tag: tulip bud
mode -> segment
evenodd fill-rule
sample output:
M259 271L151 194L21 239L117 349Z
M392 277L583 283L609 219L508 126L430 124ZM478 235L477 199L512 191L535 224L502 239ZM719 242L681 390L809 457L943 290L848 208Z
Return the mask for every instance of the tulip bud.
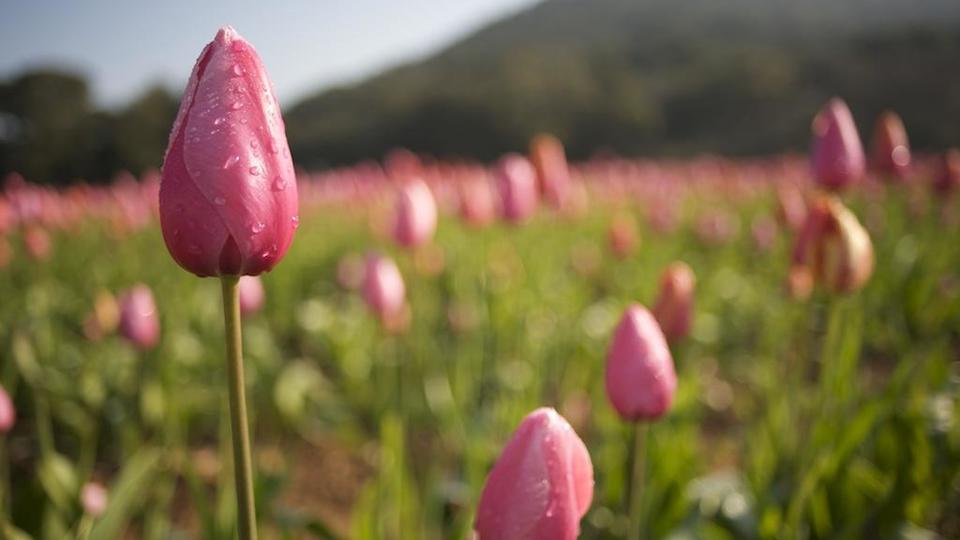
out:
M490 182L485 177L466 180L460 187L460 211L462 219L469 225L476 227L481 227L490 224L496 216L497 210L497 202Z
M942 194L948 194L960 187L960 149L953 148L946 151L941 158L940 168L934 181L934 187L936 191Z
M4 388L0 385L0 435L7 433L13 428L16 420L16 412L11 398Z
M383 320L387 320L394 316L402 310L405 302L405 287L402 275L393 260L378 254L371 254L367 259L365 273L363 293L367 306Z
M620 213L615 216L611 222L608 234L608 238L611 249L616 256L622 258L628 257L634 250L638 242L637 223L631 215L624 213Z
M868 233L859 222L854 214L837 199L830 196L823 196L814 202L808 215L807 222L797 239L793 254L793 264L811 267L814 280L833 292L840 293L852 292L862 287L872 274L874 263L873 249Z
M592 502L594 480L591 460L586 447L565 419L552 408L540 408L529 414L521 423L504 449L488 476L480 498L475 526L478 540L575 540L579 534L579 523Z
M149 350L156 346L159 341L160 330L159 321L153 295L149 287L139 283L121 296L120 303L120 334L140 350Z
M671 341L683 339L689 334L692 324L694 305L694 295L696 278L692 270L687 264L678 261L671 264L665 269L661 277L659 294L653 312L665 336Z
M563 144L557 138L547 134L539 134L531 141L530 152L530 160L535 168L539 181L540 190L547 202L555 209L562 209L566 207L570 176Z
M273 268L286 253L298 224L296 179L278 106L268 75L253 47L230 27L223 27L200 55L187 86L171 134L163 166L160 190L160 220L164 239L173 258L185 269L199 276L238 275L256 275Z
M106 509L108 502L108 495L106 489L98 483L94 482L87 482L83 487L81 491L81 502L85 513L98 518Z
M501 159L496 168L496 176L501 198L503 216L512 223L517 224L529 219L535 211L538 201L538 194L536 182L536 173L532 166L527 159L517 154L508 154Z
M259 276L242 276L238 282L239 304L241 315L246 316L252 315L261 309L264 303L265 295L263 284Z
M878 118L873 135L873 145L872 166L880 174L903 180L909 171L911 159L910 147L905 127L899 115L891 111L886 111Z
M605 376L606 392L609 400L622 418L627 421L656 420L668 411L673 401L677 383L672 357L664 335L657 321L647 309L637 304L628 307L615 331L608 353Z
M832 98L816 116L812 124L813 138L813 147L812 151L813 169L816 181L826 189L838 191L858 182L863 178L865 171L865 157L861 141L851 113L845 102L838 98Z
M428 241L433 237L437 224L437 209L435 200L430 189L422 180L417 179L405 183L398 194L395 211L393 233L394 240L399 244L406 247L414 247L419 246Z

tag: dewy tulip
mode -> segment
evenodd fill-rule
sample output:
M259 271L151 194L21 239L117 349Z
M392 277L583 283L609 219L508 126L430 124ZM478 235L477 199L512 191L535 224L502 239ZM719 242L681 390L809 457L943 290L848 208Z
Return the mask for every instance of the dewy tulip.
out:
M238 284L239 302L241 315L246 316L252 315L261 309L265 300L265 291L261 280L259 276L242 276L239 280Z
M832 98L817 115L812 123L813 139L812 158L814 175L817 182L826 189L837 191L859 182L865 174L865 157L863 147L851 113L845 102L838 98Z
M807 222L796 240L793 253L793 264L811 267L814 280L832 292L841 293L851 292L860 288L867 282L872 273L874 265L874 257L872 245L869 235L852 212L834 197L824 196L814 202L808 215Z
M516 224L527 220L535 212L538 202L538 194L536 173L533 167L527 159L517 154L508 154L502 158L496 167L496 176L502 204L501 210L505 219Z
M480 499L475 526L478 540L575 540L579 534L579 522L589 508L592 500L594 483L592 465L587 449L567 421L552 408L540 408L529 414L521 423L505 447L486 480Z
M16 419L16 412L11 398L4 388L0 385L0 434L4 434L10 431L14 426Z
M615 331L608 353L605 376L606 390L608 398L621 417L627 421L654 420L666 413L672 404L677 384L672 357L663 333L653 315L641 305L635 304L628 307Z
M160 190L160 219L164 239L172 256L181 266L199 276L256 275L273 268L286 253L298 224L296 180L278 104L266 71L253 47L230 27L223 27L200 55L183 96L164 160Z
M422 180L416 179L404 183L397 197L393 235L396 242L402 246L409 247L417 247L427 242L433 237L437 224L437 206L433 195L428 186Z
M909 142L906 130L902 120L899 115L891 111L886 111L878 119L873 133L872 164L873 168L882 175L903 180L908 173L911 161L911 154Z
M152 293L149 287L139 283L121 296L120 303L120 323L119 327L121 335L141 350L149 350L156 346L159 340L160 330L158 314Z
M687 264L678 261L671 264L665 269L661 277L659 294L653 312L665 336L671 341L682 339L689 335L692 324L694 305L694 296L696 279L693 271Z
M367 259L363 289L364 299L368 306L383 320L387 320L401 312L405 303L405 287L402 275L393 260L378 254L371 254Z

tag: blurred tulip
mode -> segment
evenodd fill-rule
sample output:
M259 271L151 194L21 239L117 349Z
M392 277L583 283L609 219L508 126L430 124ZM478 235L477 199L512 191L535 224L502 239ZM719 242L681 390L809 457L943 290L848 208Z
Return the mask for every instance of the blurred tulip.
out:
M656 420L668 411L673 401L677 383L672 357L664 335L657 321L647 309L637 303L628 307L614 333L608 353L605 376L606 392L609 400L622 418L627 421Z
M16 421L16 412L11 398L3 386L0 386L0 434L4 434L10 431L13 427Z
M771 248L776 238L778 232L776 222L771 218L764 215L756 216L751 225L751 234L754 245L759 251L766 251Z
M359 254L351 253L343 256L339 261L337 267L337 281L340 286L348 290L357 290L363 285L365 272L365 261L363 256Z
M460 185L460 213L463 220L469 225L479 227L487 225L495 219L497 211L497 203L495 194L492 186L487 178L482 177L467 180Z
M809 266L815 281L833 292L841 293L851 292L860 288L866 283L873 271L874 259L872 244L869 235L852 212L833 196L822 196L814 202L808 215L807 223L798 237L794 247L793 260L794 265Z
M437 224L437 206L433 195L429 187L421 180L415 179L404 183L397 196L394 219L393 234L394 239L399 245L407 247L417 247L430 240L434 235Z
M42 261L49 257L51 250L51 241L48 232L38 225L30 225L24 229L23 236L23 241L26 251L30 258L36 261Z
M405 302L405 287L402 275L394 262L385 256L377 254L372 254L367 257L364 282L364 298L367 304L374 313L384 321L397 314L403 309Z
M103 514L107 507L108 501L108 494L106 489L98 483L94 482L87 482L83 487L81 491L81 501L84 512L89 515L94 517L98 517Z
M546 134L541 134L534 137L530 146L530 159L536 171L539 181L540 190L548 204L558 210L564 209L567 205L570 180L570 176L563 144L556 137Z
M393 178L402 181L416 177L421 176L423 172L423 165L421 160L416 154L409 150L402 148L397 148L390 151L386 156L384 160L384 167L388 175Z
M579 522L589 508L592 501L594 484L592 464L586 447L565 419L551 408L540 408L529 414L521 423L504 449L488 476L480 497L475 526L478 540L575 540L579 534Z
M908 173L911 162L911 152L907 132L900 116L891 111L886 111L878 118L873 135L872 160L871 166L880 174L901 180L905 178Z
M238 275L256 275L273 268L286 253L298 224L296 178L289 152L279 107L266 71L253 47L229 26L221 29L200 55L183 96L164 160L159 197L161 225L164 239L173 258L185 269L199 276Z
M692 324L694 305L694 296L696 279L693 271L686 263L678 261L670 264L664 271L661 277L659 293L653 311L654 315L667 339L674 341L682 339L689 335Z
M259 276L242 276L239 280L238 287L240 311L242 316L248 316L254 314L262 308L265 300L265 291L261 280Z
M512 223L520 223L530 218L535 211L538 203L538 195L535 171L527 159L517 154L508 154L501 159L496 168L496 175L502 203L502 212L505 218Z
M934 180L934 188L938 193L945 194L951 193L960 188L960 149L956 148L950 148L941 157L939 169Z
M806 217L807 208L804 197L799 188L788 184L783 184L777 188L777 205L776 214L782 225L793 231L798 231L803 227Z
M114 296L109 291L99 291L95 297L93 310L87 317L84 322L84 333L86 337L92 341L97 341L110 334L116 330L120 320L120 309Z
M121 335L141 350L148 350L153 348L158 344L160 335L160 324L153 295L149 287L139 283L122 295L120 299L120 320L119 327Z
M794 300L803 301L809 298L812 293L814 283L812 273L808 267L799 265L792 265L789 271L786 287L788 295Z
M624 258L628 257L634 250L638 243L639 235L636 222L632 215L625 213L617 213L612 220L608 232L608 239L610 247L613 252L617 257Z
M725 244L735 238L739 230L739 223L736 217L728 213L719 211L711 211L702 216L698 221L696 225L696 233L700 240L706 244L717 245Z
M863 147L852 115L846 103L838 98L833 98L821 110L814 119L812 127L813 135L812 161L815 179L825 189L839 191L861 181L865 173L865 159Z

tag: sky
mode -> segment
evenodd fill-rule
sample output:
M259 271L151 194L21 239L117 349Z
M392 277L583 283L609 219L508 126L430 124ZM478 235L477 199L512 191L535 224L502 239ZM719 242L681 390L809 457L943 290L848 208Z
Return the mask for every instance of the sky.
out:
M0 79L9 78L28 68L49 66L64 67L88 77L96 103L109 107L121 106L151 84L160 83L178 92L183 88L197 56L221 25L231 24L256 47L273 80L281 103L287 106L322 88L358 81L391 66L428 55L493 20L535 4L539 0L357 0L197 1L175 0L147 2L135 0L0 0Z

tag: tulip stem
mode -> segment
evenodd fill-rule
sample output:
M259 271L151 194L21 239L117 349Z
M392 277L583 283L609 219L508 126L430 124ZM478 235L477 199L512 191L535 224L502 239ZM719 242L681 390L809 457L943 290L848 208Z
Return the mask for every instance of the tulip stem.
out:
M241 325L238 286L239 276L222 276L221 281L222 287L226 342L228 380L235 482L238 516L238 533L240 540L256 540L257 536L249 429L247 417L242 350Z
M646 438L648 426L643 422L637 422L634 439L634 459L632 476L629 521L630 525L628 539L633 540L639 540L643 537L641 533L642 497L646 464Z

